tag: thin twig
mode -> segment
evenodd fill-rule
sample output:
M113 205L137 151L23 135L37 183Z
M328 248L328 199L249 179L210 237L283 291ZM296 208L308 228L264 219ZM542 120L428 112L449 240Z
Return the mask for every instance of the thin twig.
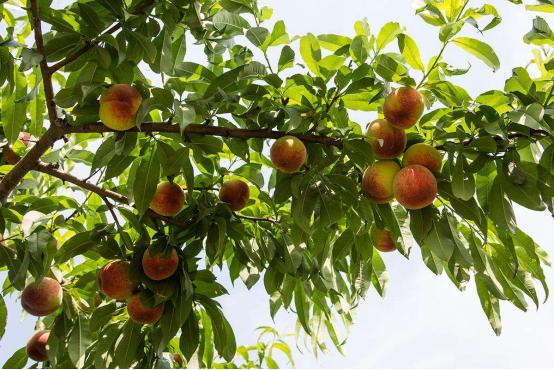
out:
M129 201L127 197L123 195L96 185L78 178L68 173L62 171L50 165L43 163L37 163L34 169L38 171L55 177L73 184L97 194L101 197L108 198L124 204L129 205ZM162 220L166 222L182 229L186 229L194 224L193 220L183 221L160 215L149 209L145 214L149 217Z
M240 219L243 219L248 221L257 222L269 222L275 224L279 224L279 221L273 219L267 218L262 218L250 216L240 215L236 213L234 213L234 216Z
M60 61L49 67L49 71L51 74L57 71L77 59L88 51L96 46L101 41L104 36L113 34L122 27L121 21L112 26L99 36L93 39L86 42L85 46L77 50ZM132 14L137 15L142 13L150 6L156 2L153 0L147 0L137 6L131 13Z

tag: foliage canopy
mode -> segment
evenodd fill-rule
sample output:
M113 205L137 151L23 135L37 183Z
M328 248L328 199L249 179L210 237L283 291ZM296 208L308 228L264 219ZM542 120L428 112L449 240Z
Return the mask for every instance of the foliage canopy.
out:
M554 212L553 33L545 19L537 15L523 41L536 46L529 66L516 66L502 90L486 90L474 98L452 78L469 72L442 59L445 48L458 47L496 71L501 62L486 40L486 32L502 23L496 7L476 0L425 0L416 13L441 40L442 50L425 62L415 41L398 22L390 22L374 31L364 19L355 23L353 35L288 35L284 21L272 21L272 10L251 0L78 0L60 8L53 0L2 0L0 30L0 140L4 150L0 170L0 231L5 239L0 247L0 269L7 272L0 297L0 339L4 333L7 313L2 295L14 294L46 276L56 278L64 288L61 308L39 320L37 326L50 329L47 367L163 367L164 353L176 353L203 366L235 366L230 362L242 355L246 366L262 366L244 356L246 346L237 351L234 333L216 299L227 292L214 272L223 267L233 281L240 279L248 288L262 283L268 293L271 316L283 309L297 313L300 331L309 337L315 352L325 348L328 339L340 350L355 307L371 288L384 297L387 280L386 267L370 236L371 226L389 230L395 249L407 258L414 239L428 268L438 275L445 273L460 291L473 279L483 309L495 333L500 334L500 301L508 301L523 311L540 301L537 284L548 294L543 267L550 264L547 253L516 225L513 202L532 210ZM397 203L376 204L361 193L362 172L377 159L361 125L350 118L351 111L378 112L381 117L384 99L398 86L418 87L427 108L417 125L406 131L408 146L424 141L440 151L445 162L436 177L439 192L432 206L409 211ZM139 325L128 318L125 302L112 300L98 292L97 273L108 261L129 260L131 280L140 286L144 305L164 305L163 315L155 325ZM132 84L142 98L133 129L115 132L99 122L99 97L112 84ZM290 174L275 170L268 154L270 141L286 135L296 136L307 146L307 159L300 171ZM185 207L174 217L161 215L149 209L158 183L166 178L186 188ZM157 253L176 248L180 262L173 277L159 282L147 278L140 262L147 247ZM247 207L237 212L219 200L216 190L231 176L248 182L250 195ZM553 12L553 0L538 0L521 11ZM6 365L24 367L28 356L21 348ZM201 47L206 59L201 63L187 59L187 49ZM271 346L290 356L285 343L277 339ZM477 37L462 36L460 31L474 27ZM277 60L270 60L268 50L279 50ZM265 365L275 367L271 354Z

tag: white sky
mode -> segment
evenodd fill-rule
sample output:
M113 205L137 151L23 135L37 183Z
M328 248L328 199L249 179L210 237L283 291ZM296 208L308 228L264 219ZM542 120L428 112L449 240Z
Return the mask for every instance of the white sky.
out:
M553 366L550 351L554 329L554 304L550 300L537 311L531 306L528 313L523 313L508 304L502 304L503 335L495 337L482 311L472 281L465 293L460 293L445 276L436 277L423 265L418 247L414 245L410 261L397 254L388 254L384 256L390 276L387 297L383 300L372 290L357 310L357 317L348 340L344 357L333 350L316 360L300 345L305 354L295 353L296 367L338 367L342 368L365 367L389 368L406 367L425 368L430 367L467 368L475 367L536 368ZM425 62L441 48L435 31L416 16L412 7L412 0L344 0L340 2L332 0L267 0L260 3L274 8L273 20L284 19L289 33L293 35L329 33L353 35L352 25L357 20L366 16L375 34L386 21L396 21L407 27L409 34L417 41ZM493 46L501 61L501 69L494 74L476 59L451 47L445 53L446 61L462 68L469 60L473 66L469 74L456 81L474 96L480 92L502 87L512 68L526 64L530 57L530 49L522 42L522 37L531 27L532 13L523 14L521 8L503 0L491 0L504 19L501 25L485 34L485 40ZM252 344L256 337L255 328L260 325L272 325L284 333L294 332L295 314L280 313L273 324L269 314L268 297L261 283L249 292L238 280L235 288L228 285L231 295L220 299L227 317L233 326L239 344ZM30 317L22 320L20 302L12 298L7 301L9 311L7 332L0 344L0 364L4 363L11 353L24 345L33 331L34 318ZM538 213L516 207L516 217L521 228L535 238L547 251L553 254L552 219L548 213ZM353 118L363 124L373 119L376 114L354 113ZM550 286L554 288L554 272L548 268L546 272ZM469 36L480 37L473 29L468 27L465 32ZM195 50L191 50L187 60L199 58ZM471 0L470 5L480 6L484 1ZM276 63L279 48L271 55Z

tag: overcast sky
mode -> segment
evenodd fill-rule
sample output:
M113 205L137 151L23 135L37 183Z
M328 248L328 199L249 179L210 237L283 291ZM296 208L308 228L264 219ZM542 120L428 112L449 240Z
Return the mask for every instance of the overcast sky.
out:
M409 261L398 254L388 254L384 256L390 276L387 297L383 300L372 290L360 306L346 346L346 357L332 350L316 359L301 346L303 354L295 353L296 367L376 367L380 368L411 367L421 368L430 367L466 368L471 367L552 367L552 358L550 351L554 330L554 305L551 300L536 310L531 306L529 313L522 313L508 304L502 304L503 335L495 337L482 311L472 281L466 292L460 293L445 276L435 277L423 264L418 248L414 247ZM441 48L434 30L414 15L412 0L342 0L267 0L260 3L274 8L273 20L284 19L290 34L321 33L353 34L352 25L358 19L367 17L374 33L387 21L397 21L407 27L408 32L418 43L425 62ZM465 87L473 96L484 91L502 87L512 68L526 64L530 57L530 50L522 41L522 35L530 29L533 16L505 0L491 1L498 9L504 20L501 25L485 34L485 40L494 46L502 64L500 70L494 73L475 59L450 47L444 55L448 62L459 67L466 66L468 61L472 64L472 71L457 82ZM228 286L231 294L221 299L225 313L235 330L240 345L255 342L255 328L260 325L272 325L284 333L293 332L296 318L293 313L280 313L273 324L269 314L268 298L261 284L248 292L239 281L236 287ZM23 346L33 331L34 317L22 318L19 301L11 297L8 301L8 330L0 344L0 365L17 349ZM532 236L550 253L554 254L552 229L553 221L548 213L538 213L516 207L517 220L521 228ZM373 119L376 114L354 113L353 118L363 124ZM546 272L550 286L554 286L554 273L549 268ZM468 36L481 37L469 27L465 32ZM200 56L193 50L186 58L196 60ZM470 5L480 6L483 1L471 0Z

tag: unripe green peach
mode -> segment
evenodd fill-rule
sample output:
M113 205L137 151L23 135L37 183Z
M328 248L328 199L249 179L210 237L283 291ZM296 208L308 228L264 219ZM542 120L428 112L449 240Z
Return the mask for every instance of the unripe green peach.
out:
M106 90L100 97L100 103L99 116L104 125L116 131L125 131L135 126L135 119L142 100L141 96L135 88L126 84L115 84Z
M35 332L32 337L28 341L26 347L26 352L28 357L33 360L39 362L44 362L48 360L47 345L49 337L49 331L45 330L40 330Z
M138 286L130 280L130 263L126 261L118 260L107 263L98 273L98 286L101 292L111 298L118 300L127 300Z
M61 286L58 281L48 277L46 277L41 280L30 284L23 290L21 298L21 303L24 310L30 314L36 316L46 316L54 312L61 306L63 297L63 291Z
M403 159L403 165L404 167L416 164L421 165L436 173L440 172L442 165L442 159L440 154L438 150L432 146L428 144L422 143L417 143L409 147L404 154Z
M270 150L270 158L275 167L285 173L293 173L298 171L306 161L307 153L306 147L301 140L293 136L285 136L276 140L273 144Z
M142 261L143 271L150 279L158 281L163 280L173 275L177 269L179 262L179 257L175 249L171 249L170 254L163 254L160 252L152 255L149 249L146 249L143 255Z
M370 143L377 158L382 159L393 159L401 155L406 147L407 140L404 130L396 128L383 119L378 119L369 124L366 134L366 138Z
M163 304L153 307L149 307L144 304L141 300L141 294L134 294L129 300L127 306L127 311L131 319L136 322L140 324L144 324L153 325L160 319L163 314L164 310L164 306Z
M383 108L385 117L389 123L395 127L402 129L407 129L415 125L421 116L424 110L424 105L423 96L416 89L409 87L400 87L390 94L385 100Z
M376 162L365 170L362 180L362 190L364 195L376 203L381 204L388 203L394 198L393 193L393 181L395 176L401 168L396 162L389 160L383 160Z
M162 216L166 216L170 217L176 215L183 207L185 198L185 194L182 188L178 184L171 182L163 182L158 185L156 191L150 205L150 209Z
M247 205L249 198L250 193L248 185L243 181L237 179L233 179L224 182L219 192L219 199L223 202L228 203L233 211L239 211Z
M397 249L393 241L391 232L386 229L380 229L373 224L370 231L370 236L374 247L378 250L382 252L391 252Z
M411 165L400 170L394 179L394 196L401 205L408 209L415 210L420 209L432 204L437 194L437 182L433 174L427 168L420 165Z

